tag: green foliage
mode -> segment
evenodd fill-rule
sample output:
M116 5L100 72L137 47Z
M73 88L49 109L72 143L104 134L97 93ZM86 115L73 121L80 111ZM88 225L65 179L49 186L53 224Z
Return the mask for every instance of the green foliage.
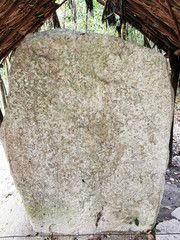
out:
M94 0L94 9L92 15L91 13L87 13L85 0L76 0L76 8L72 11L69 7L67 2L60 7L57 11L58 17L62 28L65 29L63 28L84 32L91 32L111 35L118 36L118 34L116 30L116 26L106 26L108 25L102 23L102 15L104 7L101 4ZM129 24L128 29L128 41L135 42L140 45L143 45L143 35L138 31L134 28L132 28ZM73 16L74 10L77 17L77 18L76 22L72 21L73 20ZM61 0L56 1L61 3ZM118 20L118 15L117 18Z
M71 10L68 5L68 1L60 7L57 11L58 16L61 24L61 27L64 28L80 31L85 32L89 32L104 33L113 35L117 36L116 29L115 27L106 27L106 25L101 23L103 8L102 4L101 6L97 1L94 1L94 9L92 15L91 13L87 13L85 0L77 0L76 3L76 7L77 21L75 22L71 21L72 19ZM87 21L87 26L86 23L86 19Z
M143 38L144 38L142 34L137 30L134 28L130 26L129 25L128 34L128 41L136 43L143 46Z
M5 68L0 68L0 75L3 80L5 80L6 79Z

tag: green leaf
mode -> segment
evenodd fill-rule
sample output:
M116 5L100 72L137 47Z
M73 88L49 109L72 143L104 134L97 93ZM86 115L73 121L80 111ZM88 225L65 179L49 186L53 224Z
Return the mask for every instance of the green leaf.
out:
M134 221L135 225L138 226L139 226L139 220L136 218Z

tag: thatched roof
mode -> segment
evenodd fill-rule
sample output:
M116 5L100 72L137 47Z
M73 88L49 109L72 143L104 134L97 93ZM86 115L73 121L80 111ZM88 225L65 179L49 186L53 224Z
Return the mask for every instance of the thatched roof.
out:
M106 11L106 16L110 15L113 11L121 17L121 21L126 21L130 23L134 27L139 30L142 34L148 38L153 42L161 49L167 51L169 48L175 50L180 48L180 0L106 0L104 12ZM96 0L102 4L103 0ZM110 16L113 17L113 15Z
M128 22L144 34L148 38L154 42L158 47L166 51L170 49L174 51L180 49L180 0L104 0L96 0L105 6L103 16L103 20L108 20L110 24L116 15L121 16L121 22ZM0 60L4 59L11 51L17 47L28 33L36 32L46 19L50 17L57 8L62 5L55 3L55 0L0 0ZM87 5L92 9L92 0L86 0Z
M46 19L50 17L53 13L59 6L59 5L55 3L55 0L14 0L16 1L8 0L1 0L0 3L0 60L4 58L8 55L10 51L17 47L28 33L36 32Z
M180 0L142 0L144 1L138 0L135 1L131 0L127 0L127 17L129 22L133 25L133 21L135 23L135 27L138 29L145 35L149 38L152 38L153 42L154 42L160 45L165 45L169 48L175 49L180 47Z

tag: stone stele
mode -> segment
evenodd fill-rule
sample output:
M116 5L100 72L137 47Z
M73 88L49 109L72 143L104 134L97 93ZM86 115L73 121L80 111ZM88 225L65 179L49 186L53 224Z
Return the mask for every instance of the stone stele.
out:
M168 148L172 118L173 99L166 61L161 54L149 49L141 47L112 36L96 34L86 34L65 30L54 30L30 35L21 45L16 52L9 78L10 84L10 90L9 105L1 131L14 180L23 199L26 210L35 231L42 232L56 232L66 234L78 234L95 233L107 231L145 231L153 226L155 222L163 192L165 172L169 153Z

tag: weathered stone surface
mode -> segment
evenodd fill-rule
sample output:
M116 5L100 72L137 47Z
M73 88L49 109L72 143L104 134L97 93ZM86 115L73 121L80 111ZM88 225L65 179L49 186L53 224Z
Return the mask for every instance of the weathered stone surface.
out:
M180 220L180 207L178 208L176 208L171 214L172 216L179 220Z
M3 126L6 138L6 148L12 173L17 186L23 198L26 209L35 231L51 231L68 234L77 233L88 233L106 231L146 230L154 225L163 191L165 170L167 165L169 136L172 117L172 93L165 59L160 54L110 36L82 34L73 32L56 30L37 34L26 40L17 51L13 64L10 76L10 86L11 90L9 106Z
M180 240L179 230L180 228L180 223L179 221L175 219L170 219L172 220L162 222L157 225L156 227L160 232L156 234L156 240Z
M25 236L29 234L35 235L37 233L33 232L33 231L28 218L19 194L17 190L14 185L14 183L12 177L10 173L8 163L1 142L0 143L0 227L0 239L6 239L5 236ZM17 240L22 238L16 237L18 238L10 237L9 238L10 240L13 239ZM29 240L24 238L23 238L23 240Z

